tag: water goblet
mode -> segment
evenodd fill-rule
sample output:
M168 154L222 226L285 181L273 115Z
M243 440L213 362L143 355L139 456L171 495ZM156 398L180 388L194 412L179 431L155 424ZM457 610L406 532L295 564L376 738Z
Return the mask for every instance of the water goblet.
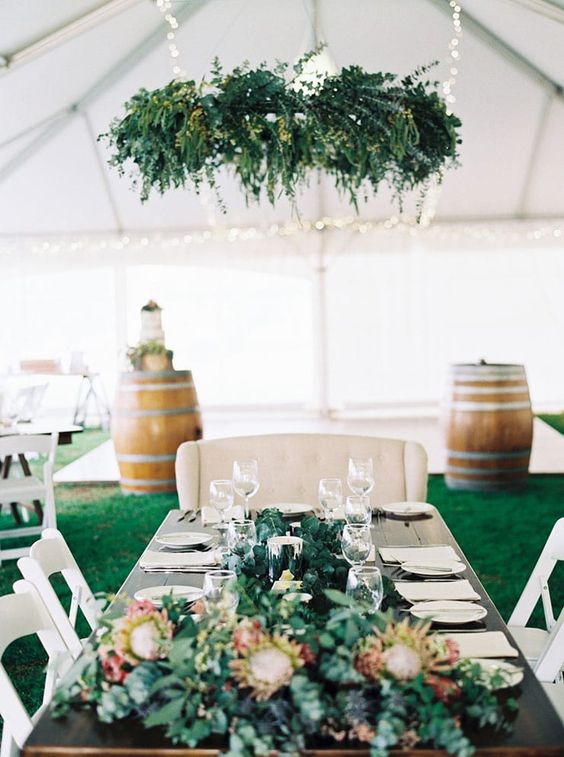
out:
M258 464L257 460L234 461L232 478L234 491L244 499L244 515L245 519L249 519L249 499L257 493L260 485L258 475Z
M205 605L208 612L217 612L221 614L232 614L236 611L239 601L239 593L237 589L237 577L235 572L230 570L213 570L207 572L204 577L203 588L203 596Z
M224 552L228 550L227 539L227 530L226 515L233 505L234 501L234 494L231 480L214 480L210 482L209 491L209 504L217 510L220 516L220 523L215 527L219 533L219 540L218 547L220 551Z
M248 518L241 520L234 520L229 523L228 528L228 543L229 549L232 553L241 557L245 557L250 553L257 542L256 530L254 522Z
M370 501L368 496L360 496L355 495L351 496L347 496L345 506L345 518L347 523L352 524L357 524L370 525L372 515L370 505Z
M344 557L351 566L358 566L364 564L369 557L372 545L371 532L369 526L360 524L347 524L344 526L341 538L341 542L342 552Z
M318 491L319 502L324 510L327 522L334 522L335 511L342 506L343 499L342 484L340 479L330 478L320 479Z
M356 567L351 567L348 574L346 589L346 594L352 598L366 611L372 613L377 612L380 608L383 597L383 584L381 572L378 567L363 565Z
M359 496L366 495L371 491L374 485L374 471L372 458L354 458L350 457L348 463L348 469L347 482L349 487L353 493Z

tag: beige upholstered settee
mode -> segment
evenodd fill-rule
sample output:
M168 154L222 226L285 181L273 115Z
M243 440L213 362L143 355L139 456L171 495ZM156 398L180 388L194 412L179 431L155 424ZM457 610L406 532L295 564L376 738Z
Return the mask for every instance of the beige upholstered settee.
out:
M341 477L345 491L348 457L372 457L374 462L375 484L371 497L372 506L399 501L424 501L427 493L427 456L422 446L416 442L360 436L321 434L275 434L268 435L227 438L183 443L178 449L176 460L176 477L180 508L186 510L198 509L208 503L209 481L216 479L231 479L233 460L257 459L259 468L260 490L250 501L252 508L278 503L302 503L313 504L318 502L317 490L320 477Z

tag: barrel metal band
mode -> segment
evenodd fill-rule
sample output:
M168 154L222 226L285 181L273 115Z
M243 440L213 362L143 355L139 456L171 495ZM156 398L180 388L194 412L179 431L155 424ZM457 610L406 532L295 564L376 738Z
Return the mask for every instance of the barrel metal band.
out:
M477 412L506 411L531 409L531 405L530 401L519 401L503 403L491 402L454 401L446 403L446 407L450 409L464 411Z
M485 460L508 459L524 457L530 455L532 449L528 448L520 451L502 452L484 452L454 451L446 448L446 453L449 458L452 458L466 460Z
M459 386L454 384L447 387L450 392L456 394L476 394L480 395L495 394L515 394L524 393L528 394L528 389L526 384L514 387L498 387L494 386L490 387L479 387Z
M153 486L172 485L176 483L176 479L142 479L120 478L120 484L128 486Z
M497 475L495 476L504 475L512 475L516 473L524 472L528 472L528 466L518 466L510 468L501 468L497 467L493 468L476 468L458 467L451 465L447 465L445 469L445 473L464 475Z
M526 375L524 370L480 370L475 372L471 371L463 371L459 372L455 370L450 370L449 375L459 380L473 381L488 380L525 380Z
M192 407L182 407L178 408L156 409L132 410L127 410L116 408L114 411L114 415L120 417L143 417L164 416L188 414L200 413L199 405Z
M191 380L186 382L182 382L166 384L146 383L148 384L140 383L124 384L119 387L119 391L132 392L142 390L154 391L165 390L172 390L190 388L194 388L194 384Z
M177 458L175 454L163 454L159 455L139 454L117 454L117 459L119 462L136 463L173 461Z

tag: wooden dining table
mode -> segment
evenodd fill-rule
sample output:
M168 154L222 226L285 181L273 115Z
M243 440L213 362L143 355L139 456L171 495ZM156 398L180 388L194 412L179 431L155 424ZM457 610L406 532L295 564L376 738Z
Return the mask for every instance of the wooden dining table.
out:
M150 757L211 757L220 753L223 742L212 742L193 748L173 745L158 727L146 730L141 723L130 718L107 724L99 722L92 710L73 710L64 719L54 720L48 711L42 715L23 749L23 757ZM501 697L514 696L518 702L518 709L512 716L511 732L495 732L486 728L467 733L481 757L507 756L516 757L552 757L564 754L564 726L525 658L519 652L519 658L510 660L524 670L523 682L509 692L500 692ZM517 646L500 615L438 511L434 510L432 516L407 520L381 516L373 519L372 534L376 547L384 546L444 544L451 545L468 567L461 576L468 579L480 597L480 604L488 610L483 624L486 630L503 632L513 646ZM159 585L202 585L204 573L145 573L137 561L119 592L130 597L141 588ZM366 747L358 748L336 745L332 747L314 741L306 754L330 757L368 757L369 751ZM206 531L199 518L193 522L179 521L181 513L176 509L169 513L157 531L157 535L179 531ZM406 750L392 750L390 754L405 757L427 757L431 755L446 755L446 752L430 749L414 748ZM376 548L376 563L380 564L383 574L395 577L394 568L382 564ZM150 546L159 549L152 541Z

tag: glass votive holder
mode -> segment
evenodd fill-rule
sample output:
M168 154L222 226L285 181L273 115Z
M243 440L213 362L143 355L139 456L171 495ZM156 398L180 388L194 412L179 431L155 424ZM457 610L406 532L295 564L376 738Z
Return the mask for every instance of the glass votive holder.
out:
M276 536L267 540L267 549L269 573L269 577L273 582L279 579L282 574L285 570L289 570L295 578L301 575L303 548L303 539L296 536Z

